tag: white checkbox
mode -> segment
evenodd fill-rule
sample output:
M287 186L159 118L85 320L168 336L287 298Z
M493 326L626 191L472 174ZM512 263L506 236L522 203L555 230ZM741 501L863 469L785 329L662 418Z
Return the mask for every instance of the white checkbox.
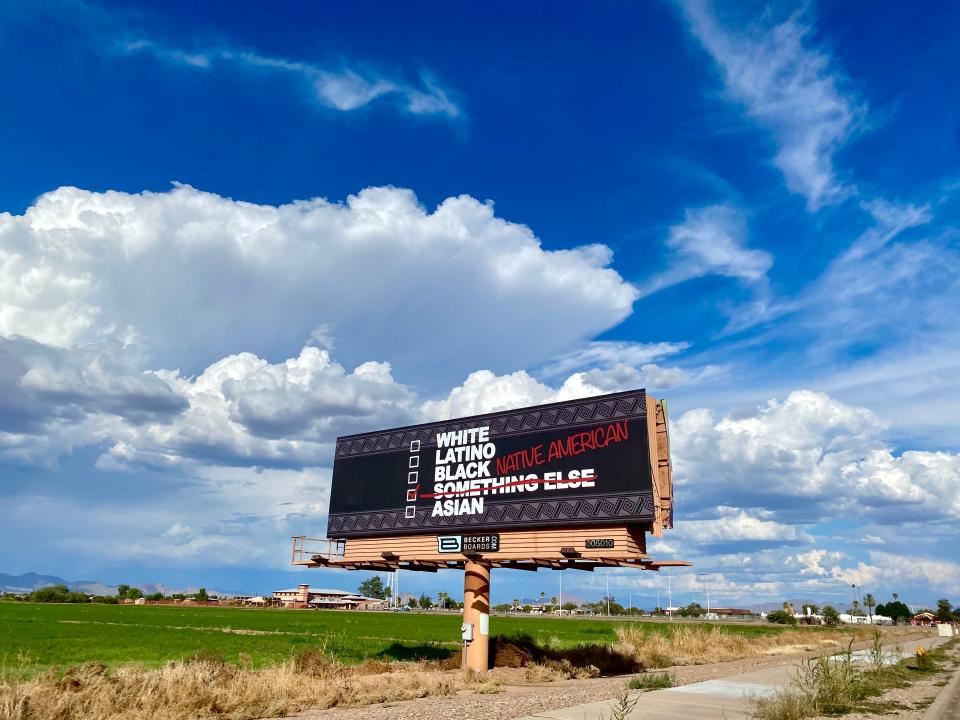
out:
M409 458L409 468L417 468L419 465L419 455L414 455Z
M418 472L408 472L408 484L417 484L418 480Z
M409 502L416 502L417 492L416 488L407 490L406 501Z
M416 510L416 505L410 505L406 507L405 518L410 519L415 518Z
M420 451L421 444L421 440L413 440L410 444L410 453L416 453Z

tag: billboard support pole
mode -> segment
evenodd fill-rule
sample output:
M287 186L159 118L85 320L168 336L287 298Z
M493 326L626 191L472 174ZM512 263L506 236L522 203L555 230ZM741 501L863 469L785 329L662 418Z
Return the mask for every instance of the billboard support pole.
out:
M465 668L481 672L487 672L489 664L490 567L488 564L479 561L467 559L464 564L464 639L466 648L465 657Z

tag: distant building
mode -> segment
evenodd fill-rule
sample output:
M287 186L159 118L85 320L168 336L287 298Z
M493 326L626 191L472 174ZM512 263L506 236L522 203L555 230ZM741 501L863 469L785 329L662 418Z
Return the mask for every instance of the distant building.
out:
M753 617L756 613L748 609L734 608L712 608L710 612L705 614L705 619L711 620L716 619L747 619Z
M296 608L347 609L382 609L387 605L385 600L367 597L346 591L335 589L313 589L307 584L301 584L296 588L273 591L273 604L283 607Z
M863 615L854 615L846 613L839 613L840 621L847 624L862 624L885 625L894 625L893 619L889 617L875 614L871 616Z

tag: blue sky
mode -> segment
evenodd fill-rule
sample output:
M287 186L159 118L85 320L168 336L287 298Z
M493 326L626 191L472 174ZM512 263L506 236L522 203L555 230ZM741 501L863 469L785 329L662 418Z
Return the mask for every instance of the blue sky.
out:
M843 602L851 583L921 603L960 594L960 561L953 541L960 512L960 334L958 328L960 97L955 88L960 9L946 2L918 14L911 5L718 4L690 2L455 6L362 4L28 3L0 9L0 65L6 94L0 128L0 569L115 582L157 582L259 592L306 577L316 584L356 584L357 575L293 572L285 565L290 534L323 534L333 440L337 434L642 386L669 399L677 480L677 527L651 550L696 563L671 581L681 599L701 599L707 572L714 600L735 604L807 596ZM557 575L501 572L494 589L499 599L553 592ZM614 595L654 598L664 577L611 574ZM571 572L564 591L586 597L603 592L603 577ZM403 578L408 590L456 589L453 575Z

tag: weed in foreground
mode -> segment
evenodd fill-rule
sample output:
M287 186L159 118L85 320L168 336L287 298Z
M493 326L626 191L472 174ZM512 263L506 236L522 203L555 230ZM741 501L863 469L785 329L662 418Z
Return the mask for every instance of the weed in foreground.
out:
M885 666L886 654L883 648L883 641L882 634L879 628L874 628L871 646L868 653L871 663L874 669L879 669Z
M672 675L668 673L663 672L659 673L644 673L631 679L628 683L629 689L648 691L673 687L675 683Z
M600 716L600 720L626 720L629 716L640 700L640 696L631 697L629 686L624 686L619 693L615 695L611 705L609 715L604 714Z
M806 661L801 664L790 687L779 691L771 697L752 699L751 717L757 720L800 720L821 715L840 715L856 710L890 713L903 708L898 703L871 700L892 688L908 686L922 675L938 672L944 653L942 649L919 653L914 657L899 660L896 664L885 665L884 657L876 647L869 654L870 664L865 667L856 665L849 645L847 651L836 658L822 657Z
M754 720L804 720L817 714L809 698L792 688L778 690L771 696L758 698L754 698L750 717Z
M865 671L853 661L852 641L845 652L836 657L824 656L804 661L797 673L794 682L800 693L808 698L814 707L823 714L842 714L850 711L867 696L868 688L865 679Z

